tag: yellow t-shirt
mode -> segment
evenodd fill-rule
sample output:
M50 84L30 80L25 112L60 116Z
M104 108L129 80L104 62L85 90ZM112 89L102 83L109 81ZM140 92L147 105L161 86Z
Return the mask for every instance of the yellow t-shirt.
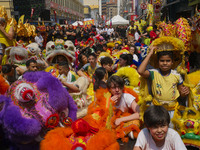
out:
M180 95L178 90L177 87L179 85L183 83L183 80L181 76L177 71L173 70L172 69L169 75L165 76L162 75L159 70L155 69L151 69L149 70L150 74L150 77L149 77L152 81L152 89L153 97L157 100L161 102L164 101L169 103L170 105L170 101L176 101L176 100L179 96Z
M2 43L6 45L6 47L13 46L14 45L14 41L13 40L9 40L0 30L0 43ZM8 33L11 27L10 25L7 25L5 29L6 33Z

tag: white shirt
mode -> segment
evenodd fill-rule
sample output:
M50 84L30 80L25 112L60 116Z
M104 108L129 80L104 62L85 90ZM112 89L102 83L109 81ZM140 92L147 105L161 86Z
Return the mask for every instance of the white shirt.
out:
M179 134L174 130L170 128L169 127L165 138L165 142L163 146L159 147L157 147L148 129L146 128L145 128L141 130L138 136L135 146L139 147L143 150L187 150Z
M123 93L121 97L121 99L119 103L120 104L115 105L115 107L119 109L123 112L128 112L128 110L132 108L131 106L133 101L135 100L135 97L130 94L127 93Z
M133 54L133 60L137 61L138 63L138 56L135 54Z
M65 80L63 81L71 84L73 83L72 80L72 76L73 76L71 72L69 71L67 75L67 76L63 74L58 76L58 78Z
M114 29L113 28L109 28L107 31L107 35L112 35L110 34L114 32Z

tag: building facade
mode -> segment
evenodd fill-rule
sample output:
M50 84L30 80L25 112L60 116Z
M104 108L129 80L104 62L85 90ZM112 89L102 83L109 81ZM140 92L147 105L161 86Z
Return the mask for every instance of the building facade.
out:
M0 5L2 5L6 7L9 18L11 16L15 17L17 21L21 15L25 15L25 19L28 19L33 22L37 22L39 17L42 20L52 22L56 22L62 24L64 24L65 19L66 20L70 23L72 23L77 20L83 20L84 18L84 8L83 3L79 0L2 0L4 1L0 1ZM32 11L33 13L32 18L31 15Z
M106 7L107 5L106 10L106 16L107 20L108 20L117 15L117 0L110 0L106 2Z
M14 12L14 8L13 1L11 0L1 0L0 2L0 6L4 6L6 9L7 10L7 14L9 18L14 16L16 14L14 13L18 14L16 13L18 12Z

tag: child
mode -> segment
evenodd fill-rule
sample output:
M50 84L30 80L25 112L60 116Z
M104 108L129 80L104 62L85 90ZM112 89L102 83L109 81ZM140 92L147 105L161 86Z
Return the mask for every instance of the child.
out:
M151 106L145 111L144 116L144 123L146 127L147 128L142 129L139 134L135 145L133 149L134 150L186 150L186 148L178 133L174 130L170 128L169 129L170 117L168 112L164 107L160 106Z
M136 98L132 95L124 91L124 81L121 77L114 75L110 77L107 82L107 86L111 94L111 100L114 102L115 106L117 109L115 113L117 114L115 115L119 114L119 110L120 111L122 112L120 116L117 116L117 117L116 121L115 119L116 131L123 130L123 132L124 136L129 133L131 133L128 135L132 138L134 138L133 136L133 132L130 132L137 126L139 129L139 107L136 102L135 100ZM119 126L119 125L124 122L125 123L123 127ZM122 135L119 135L117 132L117 138L122 137ZM127 113L130 112L129 115L127 115L123 116L124 113ZM129 127L133 126L133 128L129 128Z
M108 77L110 77L114 72L112 70L113 62L112 58L111 58L107 56L108 57L101 58L100 63L101 61L101 66L106 69L106 70L108 73Z
M105 68L101 67L100 67L96 69L94 74L93 77L94 82L93 80L94 84L94 91L95 91L100 88L102 88L106 89L107 88L106 83L106 82L108 78L108 74Z
M72 83L76 81L76 80L75 76L70 72L70 68L69 67L68 62L62 62L60 63L59 64L59 68L58 66L59 72L59 76L58 78L61 82L68 90L70 92L80 92L79 89L80 88Z
M97 58L95 54L94 53L90 53L88 57L88 62L90 62L86 64L76 73L80 76L82 76L88 79L89 82L92 83L92 77L96 69L99 67L97 63ZM85 72L86 74L83 73Z
M152 80L152 87L151 85L153 96L153 104L156 105L162 105L169 111L171 119L173 116L174 111L176 104L177 106L177 98L180 96L184 97L185 96L189 94L189 88L182 86L183 80L181 76L176 70L172 70L173 60L173 52L168 50L169 51L162 51L157 53L158 63L159 69L154 69L146 70L146 67L151 57L156 49L162 49L160 47L150 46L150 51L138 69L138 73L143 77ZM174 48L172 44L168 43L164 45L168 45L172 50ZM173 38L174 41L177 38Z

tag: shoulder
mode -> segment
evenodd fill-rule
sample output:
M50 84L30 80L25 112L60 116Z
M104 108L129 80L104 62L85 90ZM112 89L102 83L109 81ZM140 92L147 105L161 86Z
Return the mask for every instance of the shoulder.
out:
M169 141L170 141L170 143L178 142L175 140L177 140L180 138L180 136L174 129L168 128L168 130L166 140ZM178 139L177 139L177 138L178 138Z
M150 77L153 73L153 75L156 74L160 74L160 73L158 69L148 69L149 73L150 71Z
M159 70L157 69L147 69L151 72L159 72Z
M171 70L171 74L173 75L180 76L180 72L179 74L176 70Z
M167 135L169 139L173 139L174 137L178 135L179 137L179 135L174 129L168 128L168 130Z
M89 66L91 64L89 63L86 64L82 67L85 68Z
M128 93L123 93L123 95L124 99L129 100L135 100L135 97L132 95Z
M147 128L145 128L140 131L145 135L149 135L149 132Z
M149 136L150 138L150 134L147 128L145 128L140 131L137 139L140 141L142 140L144 143L141 144L143 144L147 141L148 141Z

